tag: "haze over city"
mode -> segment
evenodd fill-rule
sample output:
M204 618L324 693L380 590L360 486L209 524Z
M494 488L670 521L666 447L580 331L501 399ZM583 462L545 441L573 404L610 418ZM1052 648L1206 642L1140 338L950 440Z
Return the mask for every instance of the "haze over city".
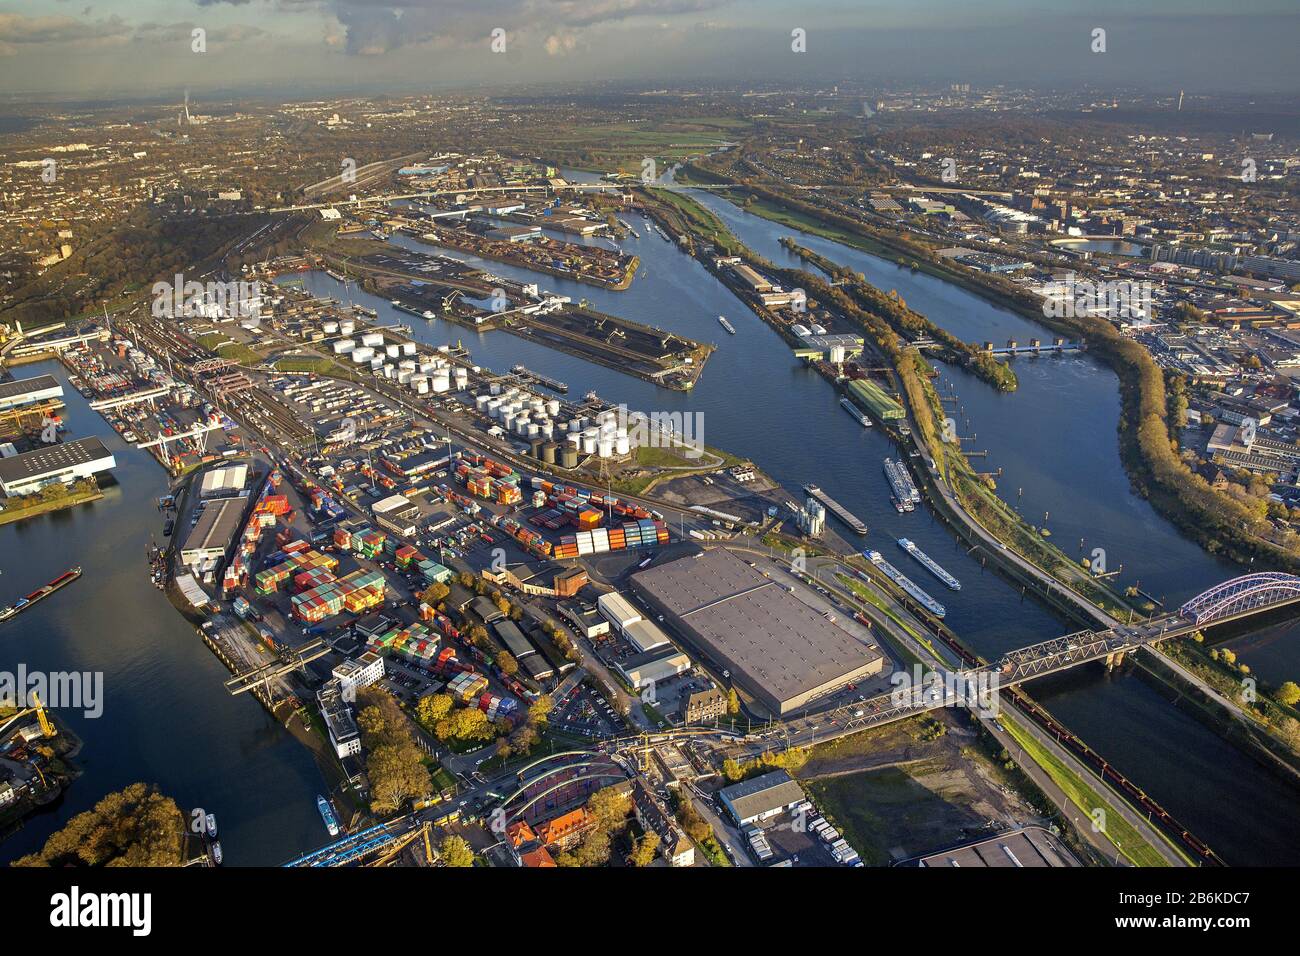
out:
M1026 5L1006 0L975 4L951 0L921 0L905 3L812 2L794 5L776 0L419 0L401 3L354 0L5 0L0 3L0 78L9 95L36 93L82 96L143 95L181 86L197 91L388 90L547 83L724 80L755 85L814 79L831 83L847 79L942 80L1060 86L1183 88L1209 92L1295 90L1294 52L1300 42L1300 12L1286 0L1248 0L1226 9L1220 4L1190 0L1107 1L1085 5L1055 0ZM1087 37L1096 26L1107 30L1108 48L1103 60L1092 54ZM807 62L791 58L791 30L807 30ZM492 30L505 30L505 55L489 55ZM193 29L206 30L207 53L190 53Z

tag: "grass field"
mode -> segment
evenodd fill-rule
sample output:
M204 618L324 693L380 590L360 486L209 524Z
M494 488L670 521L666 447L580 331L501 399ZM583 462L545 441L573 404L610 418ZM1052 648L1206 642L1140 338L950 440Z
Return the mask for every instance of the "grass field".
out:
M1119 799L1100 796L1096 789L1043 747L1022 727L1004 714L1000 722L1034 762L1044 770L1077 807L1091 815L1099 808L1105 811L1105 836L1133 865L1141 867L1163 867L1169 865L1164 856L1146 840L1114 808L1114 802Z

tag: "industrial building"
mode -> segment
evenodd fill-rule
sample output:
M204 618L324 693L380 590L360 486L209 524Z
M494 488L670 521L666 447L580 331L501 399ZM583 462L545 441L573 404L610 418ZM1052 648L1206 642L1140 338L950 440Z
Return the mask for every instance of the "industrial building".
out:
M669 646L661 649L634 655L614 665L633 688L638 690L644 686L668 680L691 669L692 663L690 657L673 647Z
M201 481L199 494L201 498L236 497L244 492L248 471L247 465L241 463L212 469L204 473Z
M642 615L624 596L617 592L609 592L600 596L597 601L597 607L602 616L611 624L616 633L625 634L628 626L642 620Z
M39 402L62 398L63 394L63 387L54 376L46 374L26 379L18 379L0 383L0 412Z
M114 468L116 464L114 457L98 437L90 437L41 447L31 451L0 459L0 489L8 497L30 494L56 482L70 483Z
M212 501L205 505L197 522L191 530L181 550L182 563L201 574L213 569L223 560L241 523L244 506L244 500L227 498Z
M354 697L356 689L377 683L383 678L385 671L384 658L372 651L366 651L357 658L344 660L333 669L332 676L338 680L345 700Z
M735 682L776 715L793 712L849 683L880 673L885 663L882 654L726 548L717 548L638 572L631 577L634 591L694 648L720 669L729 670Z
M743 826L753 823L758 823L792 809L805 801L805 795L800 786L783 770L777 770L718 790L718 798L738 825Z

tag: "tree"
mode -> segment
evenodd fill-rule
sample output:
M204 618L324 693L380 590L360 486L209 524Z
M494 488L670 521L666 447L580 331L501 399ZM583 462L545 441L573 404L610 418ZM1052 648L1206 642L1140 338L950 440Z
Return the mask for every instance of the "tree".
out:
M631 811L631 800L629 796L621 792L614 785L602 789L593 794L588 801L587 810L591 815L597 827L607 831L622 827Z
M455 835L448 835L439 846L439 855L448 867L472 867L474 862L474 854L469 844L463 837Z
M1276 694L1277 700L1284 705L1293 707L1300 703L1300 687L1294 681L1286 681L1279 688Z
M636 841L632 850L627 859L629 865L635 867L645 867L650 865L654 860L660 841L658 834L651 832L647 832Z
M431 727L444 718L450 713L454 703L454 698L448 694L433 694L420 699L416 706L416 714L418 719L427 726Z
M549 719L549 714L553 706L553 698L548 694L543 694L530 703L528 709L528 723L538 725L547 723Z
M155 786L136 782L120 791L107 794L92 809L73 816L63 828L51 834L40 851L15 860L15 866L91 866L180 867L184 862L185 835L188 822L173 800L161 794Z
M726 758L723 763L722 770L724 775L729 782L739 782L744 776L744 771L739 763L733 758Z
M450 593L450 589L446 584L434 582L420 596L420 600L434 608L438 607L440 603L444 601Z
M727 711L728 715L734 716L738 714L740 710L740 704L738 695L735 688L728 689L727 702Z
M496 655L494 662L503 675L509 677L517 673L519 669L519 665L516 659L508 652L503 650Z

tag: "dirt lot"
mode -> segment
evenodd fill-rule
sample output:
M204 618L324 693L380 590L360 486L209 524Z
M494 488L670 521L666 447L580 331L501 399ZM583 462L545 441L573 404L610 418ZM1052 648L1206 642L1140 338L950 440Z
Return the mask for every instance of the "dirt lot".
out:
M1037 817L1031 805L1011 789L1008 776L980 747L963 718L944 714L899 723L820 747L798 775L813 800L868 865L886 865L974 837L986 831L989 821L1021 823Z

